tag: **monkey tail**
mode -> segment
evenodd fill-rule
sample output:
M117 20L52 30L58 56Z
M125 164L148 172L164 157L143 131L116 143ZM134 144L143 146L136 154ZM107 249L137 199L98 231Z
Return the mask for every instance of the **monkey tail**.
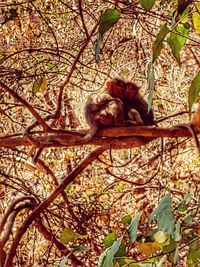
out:
M92 127L94 128L90 128L88 132L84 137L79 140L78 139L75 143L75 145L81 145L86 143L90 141L94 136L97 132L98 131L98 127Z

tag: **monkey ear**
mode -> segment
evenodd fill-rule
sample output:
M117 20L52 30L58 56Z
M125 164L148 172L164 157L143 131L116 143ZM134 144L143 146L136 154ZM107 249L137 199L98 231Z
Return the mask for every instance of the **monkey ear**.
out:
M110 89L111 88L112 88L113 81L112 83L112 81L108 81L107 83L106 81L106 87Z

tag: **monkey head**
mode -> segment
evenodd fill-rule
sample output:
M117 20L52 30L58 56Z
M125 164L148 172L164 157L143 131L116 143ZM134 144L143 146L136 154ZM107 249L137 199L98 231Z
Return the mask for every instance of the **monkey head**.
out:
M136 96L137 95L138 95L140 89L135 83L127 82L126 85L125 94L125 98L129 100L129 101L134 99Z
M108 93L109 94L122 100L124 99L125 86L126 84L123 80L116 78L111 81L108 81L106 84L106 86Z
M106 84L107 89L108 93L109 94L122 100L123 101L128 100L130 101L135 98L139 91L139 87L135 84L130 82L126 82L120 79L116 78L111 81L108 81Z

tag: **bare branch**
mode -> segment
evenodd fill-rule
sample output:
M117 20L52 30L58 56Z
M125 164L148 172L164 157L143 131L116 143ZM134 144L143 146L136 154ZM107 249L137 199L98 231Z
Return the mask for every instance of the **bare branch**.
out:
M107 128L99 131L96 137L91 139L90 141L84 144L103 145L107 145L112 144L116 148L124 148L141 146L146 144L153 139L164 137L169 137L173 138L182 137L191 137L191 134L187 128L174 126L170 128L165 128L150 126L132 126L130 127L119 127ZM65 147L74 146L79 139L84 135L79 132L71 131L56 131L47 135L42 132L34 132L34 134L30 135L33 140L37 143L39 148L52 147ZM6 136L0 138L0 147L30 146L31 145L26 136L18 137L20 136ZM105 138L99 138L103 136Z
M50 131L51 129L48 125L42 118L38 113L26 100L22 98L15 92L5 84L1 81L0 82L0 86L5 90L24 106L26 107L38 122L43 128L46 131Z
M22 237L28 228L36 218L40 216L40 215L55 199L65 188L69 183L70 183L91 163L101 154L108 148L106 145L105 147L101 147L96 149L89 154L71 173L64 178L60 184L50 195L47 199L46 199L36 208L31 213L27 218L19 229L14 239L7 256L4 267L8 267L12 266L13 259L15 255L16 250Z

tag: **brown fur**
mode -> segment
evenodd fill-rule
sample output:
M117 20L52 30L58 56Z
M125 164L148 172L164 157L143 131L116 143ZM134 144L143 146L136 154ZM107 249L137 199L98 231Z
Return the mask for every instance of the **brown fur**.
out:
M77 144L81 144L89 141L97 132L99 130L106 127L110 127L128 125L154 125L154 118L152 108L148 113L148 105L139 92L140 88L136 84L124 81L120 79L113 79L112 81L108 82L104 91L98 94L93 94L89 96L86 102L85 109L85 114L86 120L90 128L87 134L80 140L75 143Z
M77 141L76 145L77 144L81 144L89 141L97 132L99 130L106 127L121 126L123 125L124 121L124 116L123 105L120 99L112 97L112 96L106 93L101 93L99 94L93 94L89 96L86 102L85 109L85 114L86 120L90 128L88 132L81 140Z
M124 109L125 121L129 119L130 110L133 109L137 111L144 125L154 125L154 116L153 111L151 108L148 113L148 105L147 103L141 95L139 91L141 89L135 84L130 82L126 82L121 79L116 78L106 83L106 92L112 96L115 97L120 98L123 103Z

